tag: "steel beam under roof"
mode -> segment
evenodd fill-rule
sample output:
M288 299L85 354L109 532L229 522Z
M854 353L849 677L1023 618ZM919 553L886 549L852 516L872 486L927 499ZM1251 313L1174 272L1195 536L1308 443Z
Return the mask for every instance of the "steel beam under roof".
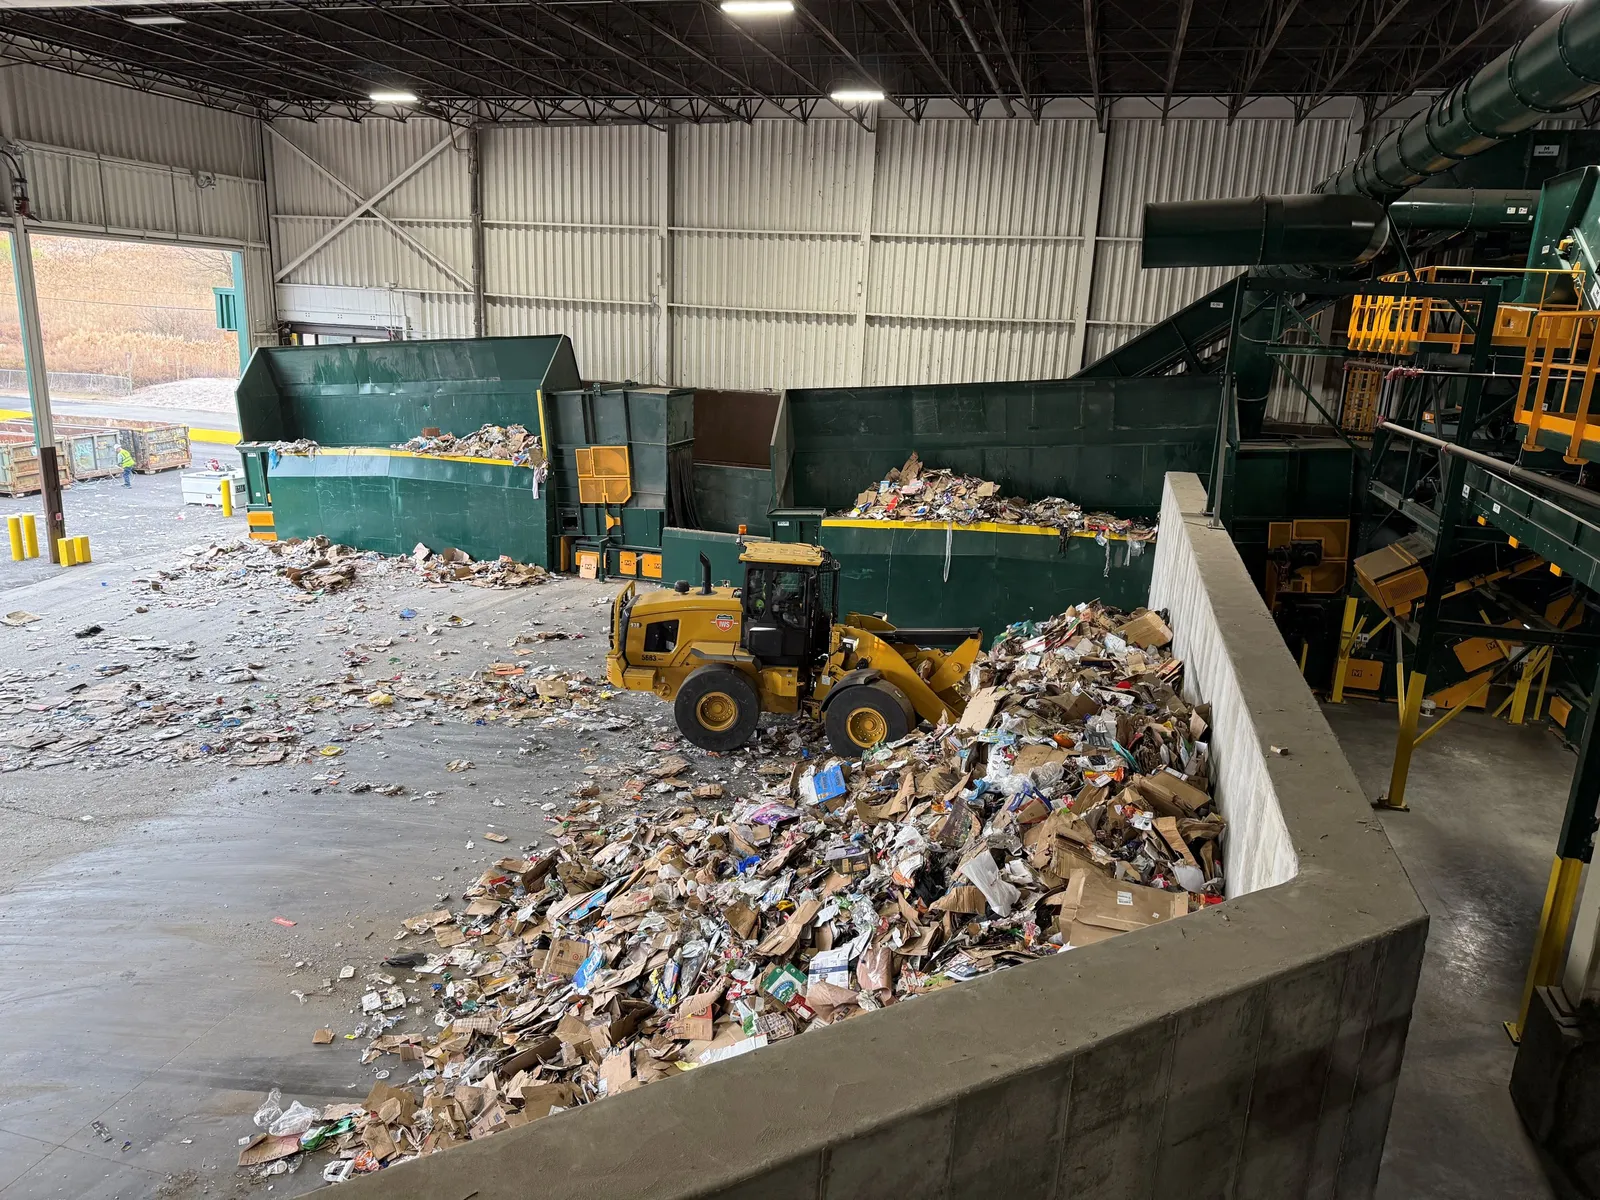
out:
M891 103L919 119L931 101L953 100L970 114L1036 119L1043 103L1065 97L1088 99L1100 110L1116 97L1153 96L1167 109L1192 96L1228 96L1233 113L1259 96L1395 98L1398 80L1420 86L1486 61L1532 28L1548 11L1548 0L1329 0L1315 5L1277 0L1263 12L1228 0L914 0L799 0L791 17L735 22L710 0L179 0L140 4L51 4L12 0L0 12L0 60L24 61L266 116L398 116L418 111L455 120L746 120L759 111L808 119L824 93L850 83L882 87ZM407 109L374 108L369 94L389 82L415 91L420 103ZM127 18L160 14L180 18L183 25L133 25Z

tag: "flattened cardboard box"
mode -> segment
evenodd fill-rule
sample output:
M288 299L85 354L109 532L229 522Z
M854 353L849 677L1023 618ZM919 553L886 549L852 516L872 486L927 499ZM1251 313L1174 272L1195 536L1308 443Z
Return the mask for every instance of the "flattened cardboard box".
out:
M1184 892L1171 892L1112 879L1088 870L1073 870L1066 891L1062 896L1060 926L1074 946L1081 946L1187 914L1189 896Z

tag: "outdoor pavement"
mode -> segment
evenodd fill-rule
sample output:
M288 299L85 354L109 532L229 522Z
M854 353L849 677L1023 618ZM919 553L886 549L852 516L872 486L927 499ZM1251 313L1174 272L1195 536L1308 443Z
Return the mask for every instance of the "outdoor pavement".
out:
M51 407L58 420L66 420L72 416L119 417L134 420L161 421L189 425L196 428L238 431L239 422L236 410L220 411L194 410L157 406L143 406L110 400L77 400L52 397ZM30 408L27 395L0 394L0 409L25 412Z

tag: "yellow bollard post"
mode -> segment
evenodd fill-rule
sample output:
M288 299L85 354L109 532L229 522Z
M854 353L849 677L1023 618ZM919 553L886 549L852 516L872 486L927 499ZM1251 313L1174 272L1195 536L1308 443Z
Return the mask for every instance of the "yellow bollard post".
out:
M89 539L87 535L80 535L72 539L75 559L78 564L89 563L91 558Z
M59 565L66 567L76 565L74 539L69 537L58 538L57 545L58 559Z
M20 516L13 515L7 517L7 522L10 545L13 561L21 561L25 558L25 554L21 520Z
M220 482L220 493L222 516L227 517L233 516L233 503L231 479L225 477Z
M39 556L39 549L36 518L32 513L22 515L22 528L25 547L26 557L31 559Z

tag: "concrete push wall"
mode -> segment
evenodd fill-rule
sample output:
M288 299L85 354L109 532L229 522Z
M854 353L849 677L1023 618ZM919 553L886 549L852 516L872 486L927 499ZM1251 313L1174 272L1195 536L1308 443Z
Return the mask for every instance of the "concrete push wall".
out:
M1168 476L1151 603L1168 607L1190 694L1213 702L1219 800L1232 825L1226 849L1233 894L1226 905L991 975L726 1062L343 1185L343 1197L583 1200L955 1198L1348 1198L1373 1194L1426 936L1426 916L1223 529L1210 529L1197 477Z

